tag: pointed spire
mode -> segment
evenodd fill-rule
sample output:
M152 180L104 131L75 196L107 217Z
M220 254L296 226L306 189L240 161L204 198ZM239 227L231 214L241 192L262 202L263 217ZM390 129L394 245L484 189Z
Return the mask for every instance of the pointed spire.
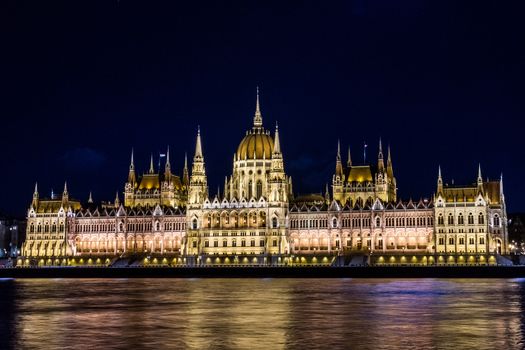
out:
M338 140L337 153L336 159L336 163L335 176L342 180L343 176L343 171L341 162L340 145L340 140Z
M149 174L154 174L154 169L153 156L151 153L150 162Z
M503 201L504 201L504 197L503 182L503 173L501 173L500 178L500 195Z
M351 167L352 166L351 153L350 146L348 146L347 164L347 167Z
M392 181L394 176L393 173L393 167L392 162L390 149L390 145L388 145L387 150L387 175Z
M69 196L67 186L67 181L65 181L64 186L64 188L62 196L62 202L67 202L69 198Z
M195 153L194 158L198 157L202 158L203 157L202 152L201 137L200 130L200 126L198 126L197 138L196 143Z
M482 181L482 179L481 166L479 162L478 165L478 182L481 181Z
M132 148L131 154L130 169L130 170L134 170L134 149Z
M257 85L256 109L254 117L254 127L258 127L256 128L262 127L262 115L260 110L259 93L259 88Z
M378 170L382 172L384 169L384 164L383 155L382 146L381 137L379 140L379 144L378 161Z
M168 145L166 154L165 173L165 181L171 182L171 171L169 147ZM160 163L160 158L159 161ZM159 171L160 173L160 170Z
M278 123L276 122L275 134L274 147L274 154L279 154L281 153L280 144L279 132L278 127Z
M115 208L118 208L120 206L119 193L117 190L115 199L114 204Z
M478 162L478 173L477 182L478 192L482 193L484 192L483 185L483 180L481 170L481 166Z
M35 186L33 196L32 205L36 210L36 208L38 205L39 195L38 191L38 187L37 182L35 182Z
M438 165L438 172L437 189L437 193L438 195L443 193L443 185L442 174L440 165Z
M328 183L326 183L325 190L325 201L327 204L330 203L330 196Z
M91 204L92 203L93 203L92 193L90 190L88 200L87 202Z
M187 152L185 152L184 164L182 180L183 185L187 187L189 184L189 172L188 167Z
M131 153L131 157L129 170L128 179L128 183L133 184L135 184L136 180L135 174L134 157L134 150L132 147Z

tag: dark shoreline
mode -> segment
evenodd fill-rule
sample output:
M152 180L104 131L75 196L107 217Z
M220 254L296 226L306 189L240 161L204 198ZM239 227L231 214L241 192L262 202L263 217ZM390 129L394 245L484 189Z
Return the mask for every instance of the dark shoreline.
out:
M525 278L525 266L396 266L375 266L373 267L150 267L146 268L68 267L26 268L6 268L0 269L0 278Z

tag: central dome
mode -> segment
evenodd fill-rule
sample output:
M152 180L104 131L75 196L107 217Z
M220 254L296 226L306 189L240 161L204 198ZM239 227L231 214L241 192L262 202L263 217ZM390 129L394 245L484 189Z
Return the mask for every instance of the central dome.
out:
M270 159L273 151L274 145L274 141L268 132L261 128L255 128L248 132L239 145L237 151L236 155L238 160L249 159L263 159L263 155L266 159Z

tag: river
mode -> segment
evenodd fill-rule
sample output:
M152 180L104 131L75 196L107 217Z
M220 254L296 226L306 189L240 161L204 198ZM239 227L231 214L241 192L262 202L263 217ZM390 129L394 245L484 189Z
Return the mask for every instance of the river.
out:
M0 279L0 349L289 349L396 349L520 349L525 347L525 279L404 279L147 279Z

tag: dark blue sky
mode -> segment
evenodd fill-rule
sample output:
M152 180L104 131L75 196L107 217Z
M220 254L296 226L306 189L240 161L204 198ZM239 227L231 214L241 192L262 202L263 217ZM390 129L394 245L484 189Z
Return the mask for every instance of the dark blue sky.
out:
M192 155L196 128L200 123L211 193L231 171L233 153L251 123L255 105L255 87L259 85L265 127L270 128L279 120L286 171L293 176L295 193L318 192L331 180L338 137L344 150L350 144L355 162L362 161L362 142L369 143L369 157L376 157L378 137L390 144L401 198L429 196L435 191L437 167L441 164L446 182L474 182L480 161L484 177L497 178L503 171L509 212L525 211L522 197L525 191L523 145L525 30L522 2L394 1L316 1L164 2L114 1L2 1L0 11L1 54L0 101L0 157L2 164L0 195L0 211L23 215L31 199L34 183L38 181L42 196L61 189L67 178L71 196L85 200L92 189L95 200L113 200L116 190L122 192L128 169L130 149L134 147L138 171L147 170L150 152L158 153L171 145L173 166L180 172L185 150Z

